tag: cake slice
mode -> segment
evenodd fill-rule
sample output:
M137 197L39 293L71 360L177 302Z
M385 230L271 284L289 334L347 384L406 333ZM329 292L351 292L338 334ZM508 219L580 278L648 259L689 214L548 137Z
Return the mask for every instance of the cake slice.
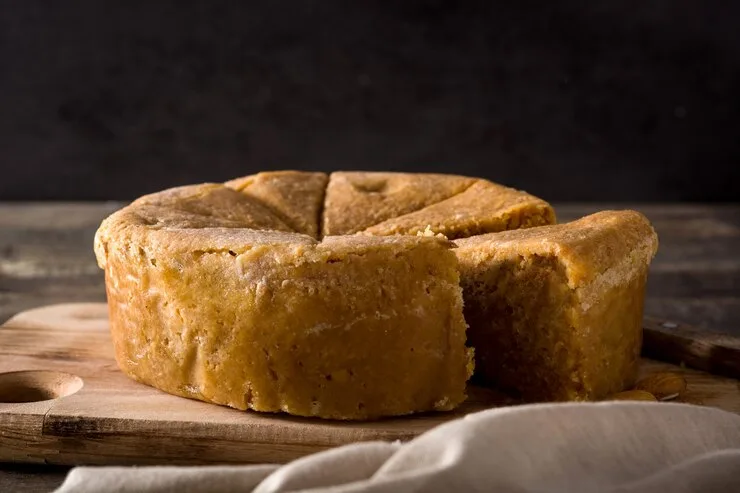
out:
M330 176L326 193L322 232L324 236L353 234L376 224L423 208L461 193L475 182L474 178L453 175L380 172L334 172Z
M268 230L292 232L292 228L270 209L255 198L242 194L221 184L205 183L173 188L160 192L143 196L134 201L126 211L137 215L147 220L148 226L156 229L173 228L243 227L260 230Z
M260 201L287 224L296 232L318 238L320 226L320 218L328 177L325 173L317 172L289 171L275 171L260 173L228 181L224 185Z
M408 235L429 230L434 233L440 233L451 239L461 238L488 233L555 223L555 215L551 206L543 200L521 191L506 187L484 180L478 180L463 192L447 199L411 213L392 218L365 229L365 233L376 235Z
M657 236L647 219L642 214L632 211L605 211L565 224L503 232L458 240L456 253L460 263L469 341L476 351L476 378L504 389L514 391L527 401L556 401L597 399L622 390L633 383L637 373L642 337L642 321L645 286L649 265L657 250Z

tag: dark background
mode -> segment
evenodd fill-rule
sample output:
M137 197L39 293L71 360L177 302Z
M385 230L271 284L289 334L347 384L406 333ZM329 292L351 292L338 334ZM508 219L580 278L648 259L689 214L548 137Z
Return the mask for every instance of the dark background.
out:
M637 201L728 201L740 199L740 2L690 0L506 2L478 1L331 1L199 2L177 1L0 1L0 199L126 199L169 186L202 181L219 181L265 169L364 169L451 172L482 176L530 191L551 200Z

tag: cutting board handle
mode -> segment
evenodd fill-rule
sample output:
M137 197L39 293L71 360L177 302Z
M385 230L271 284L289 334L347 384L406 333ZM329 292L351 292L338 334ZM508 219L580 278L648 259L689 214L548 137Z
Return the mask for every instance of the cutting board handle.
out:
M644 329L644 337L642 353L643 357L664 361L679 365L683 365L714 374L740 379L740 338L731 335L699 329L685 324L651 317L645 317L643 325Z

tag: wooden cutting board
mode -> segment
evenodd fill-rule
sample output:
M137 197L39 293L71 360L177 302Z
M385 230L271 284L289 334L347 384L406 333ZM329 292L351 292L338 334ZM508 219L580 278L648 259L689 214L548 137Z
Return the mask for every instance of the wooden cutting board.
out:
M357 441L374 440L408 440L437 425L468 413L512 403L507 397L490 390L472 387L468 401L456 412L428 414L363 423L337 422L244 412L169 395L130 380L117 369L108 332L106 304L66 304L46 307L21 313L0 327L0 461L64 464L195 464L218 463L283 463L320 450ZM650 355L740 377L740 339L693 330L671 322L646 320L645 350ZM683 373L690 384L683 400L740 413L740 381L646 359L643 363L642 374L665 370Z

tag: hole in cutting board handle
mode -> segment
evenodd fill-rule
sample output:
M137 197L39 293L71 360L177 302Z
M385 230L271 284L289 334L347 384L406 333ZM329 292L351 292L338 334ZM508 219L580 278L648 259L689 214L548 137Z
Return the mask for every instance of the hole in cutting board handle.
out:
M83 380L75 375L63 372L40 370L34 371L20 371L4 373L0 373L0 403L25 403L51 400L71 395L83 388Z

